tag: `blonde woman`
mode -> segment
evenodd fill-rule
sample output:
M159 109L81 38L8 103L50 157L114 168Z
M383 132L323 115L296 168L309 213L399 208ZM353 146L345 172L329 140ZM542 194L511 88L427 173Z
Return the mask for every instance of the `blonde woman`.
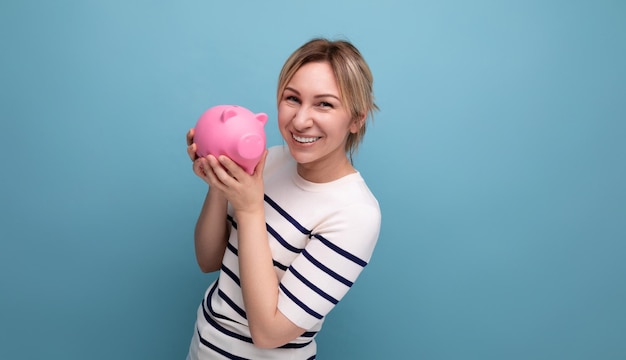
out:
M378 237L381 219L379 204L352 163L352 155L365 134L367 120L377 108L373 96L373 76L360 53L350 42L313 39L296 50L287 60L280 73L277 92L278 126L286 145L270 147L251 176L226 156L197 158L192 129L187 133L188 153L193 162L193 171L210 186L195 228L195 247L197 262L203 272L220 271L218 279L209 286L200 307L187 359L316 359L315 335L320 331L325 317L347 292L370 259Z

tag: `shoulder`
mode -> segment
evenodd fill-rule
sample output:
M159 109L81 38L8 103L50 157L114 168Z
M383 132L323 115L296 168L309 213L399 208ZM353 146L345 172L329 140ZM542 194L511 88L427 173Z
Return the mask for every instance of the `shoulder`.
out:
M335 195L336 199L348 207L356 207L363 206L375 212L380 212L379 204L376 198L369 188L364 179L359 172L357 172L334 182L335 188Z
M333 215L351 225L361 227L364 231L369 232L373 231L377 233L381 223L381 212L379 204L376 198L367 185L365 181L358 172L352 175L350 181L339 188L335 193L335 197L334 210Z
M359 173L355 173L334 182L334 190L326 195L319 194L315 210L311 207L309 211L315 214L319 211L321 216L317 216L321 221L313 228L313 232L321 235L332 243L336 245L367 262L370 258L379 236L382 218L379 203Z

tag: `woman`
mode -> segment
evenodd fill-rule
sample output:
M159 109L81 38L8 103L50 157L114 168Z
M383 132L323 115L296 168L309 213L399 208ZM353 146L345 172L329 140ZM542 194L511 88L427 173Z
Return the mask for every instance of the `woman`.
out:
M286 145L269 148L251 176L226 156L197 158L192 129L187 135L188 153L193 162L194 173L208 183L209 189L195 228L195 250L198 263L203 272L220 271L219 278L209 287L200 306L188 359L315 359L316 350L315 335L320 329L326 315L347 292L371 257L380 229L380 210L377 202L357 170L352 165L352 156L365 132L367 119L376 108L373 97L373 79L368 66L357 49L348 42L314 39L303 45L288 58L280 74L277 93L279 129Z

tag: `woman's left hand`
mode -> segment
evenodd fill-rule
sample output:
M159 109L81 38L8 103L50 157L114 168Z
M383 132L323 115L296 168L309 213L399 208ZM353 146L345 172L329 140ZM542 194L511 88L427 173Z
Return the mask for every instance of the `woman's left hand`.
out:
M262 211L264 206L264 194L263 171L267 154L267 149L255 168L254 174L250 175L231 159L229 157L222 155L217 158L211 155L206 157L210 168L205 170L206 175L210 186L218 188L225 196L231 204L236 212L251 212Z

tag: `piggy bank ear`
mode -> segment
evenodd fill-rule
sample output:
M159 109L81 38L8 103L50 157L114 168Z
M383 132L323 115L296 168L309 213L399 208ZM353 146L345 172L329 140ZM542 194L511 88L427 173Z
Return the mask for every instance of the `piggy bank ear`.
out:
M222 122L226 122L229 119L236 116L237 114L237 112L233 109L227 109L222 113L221 120Z
M268 116L264 113L260 113L255 115L256 119L260 121L263 125L267 122Z

